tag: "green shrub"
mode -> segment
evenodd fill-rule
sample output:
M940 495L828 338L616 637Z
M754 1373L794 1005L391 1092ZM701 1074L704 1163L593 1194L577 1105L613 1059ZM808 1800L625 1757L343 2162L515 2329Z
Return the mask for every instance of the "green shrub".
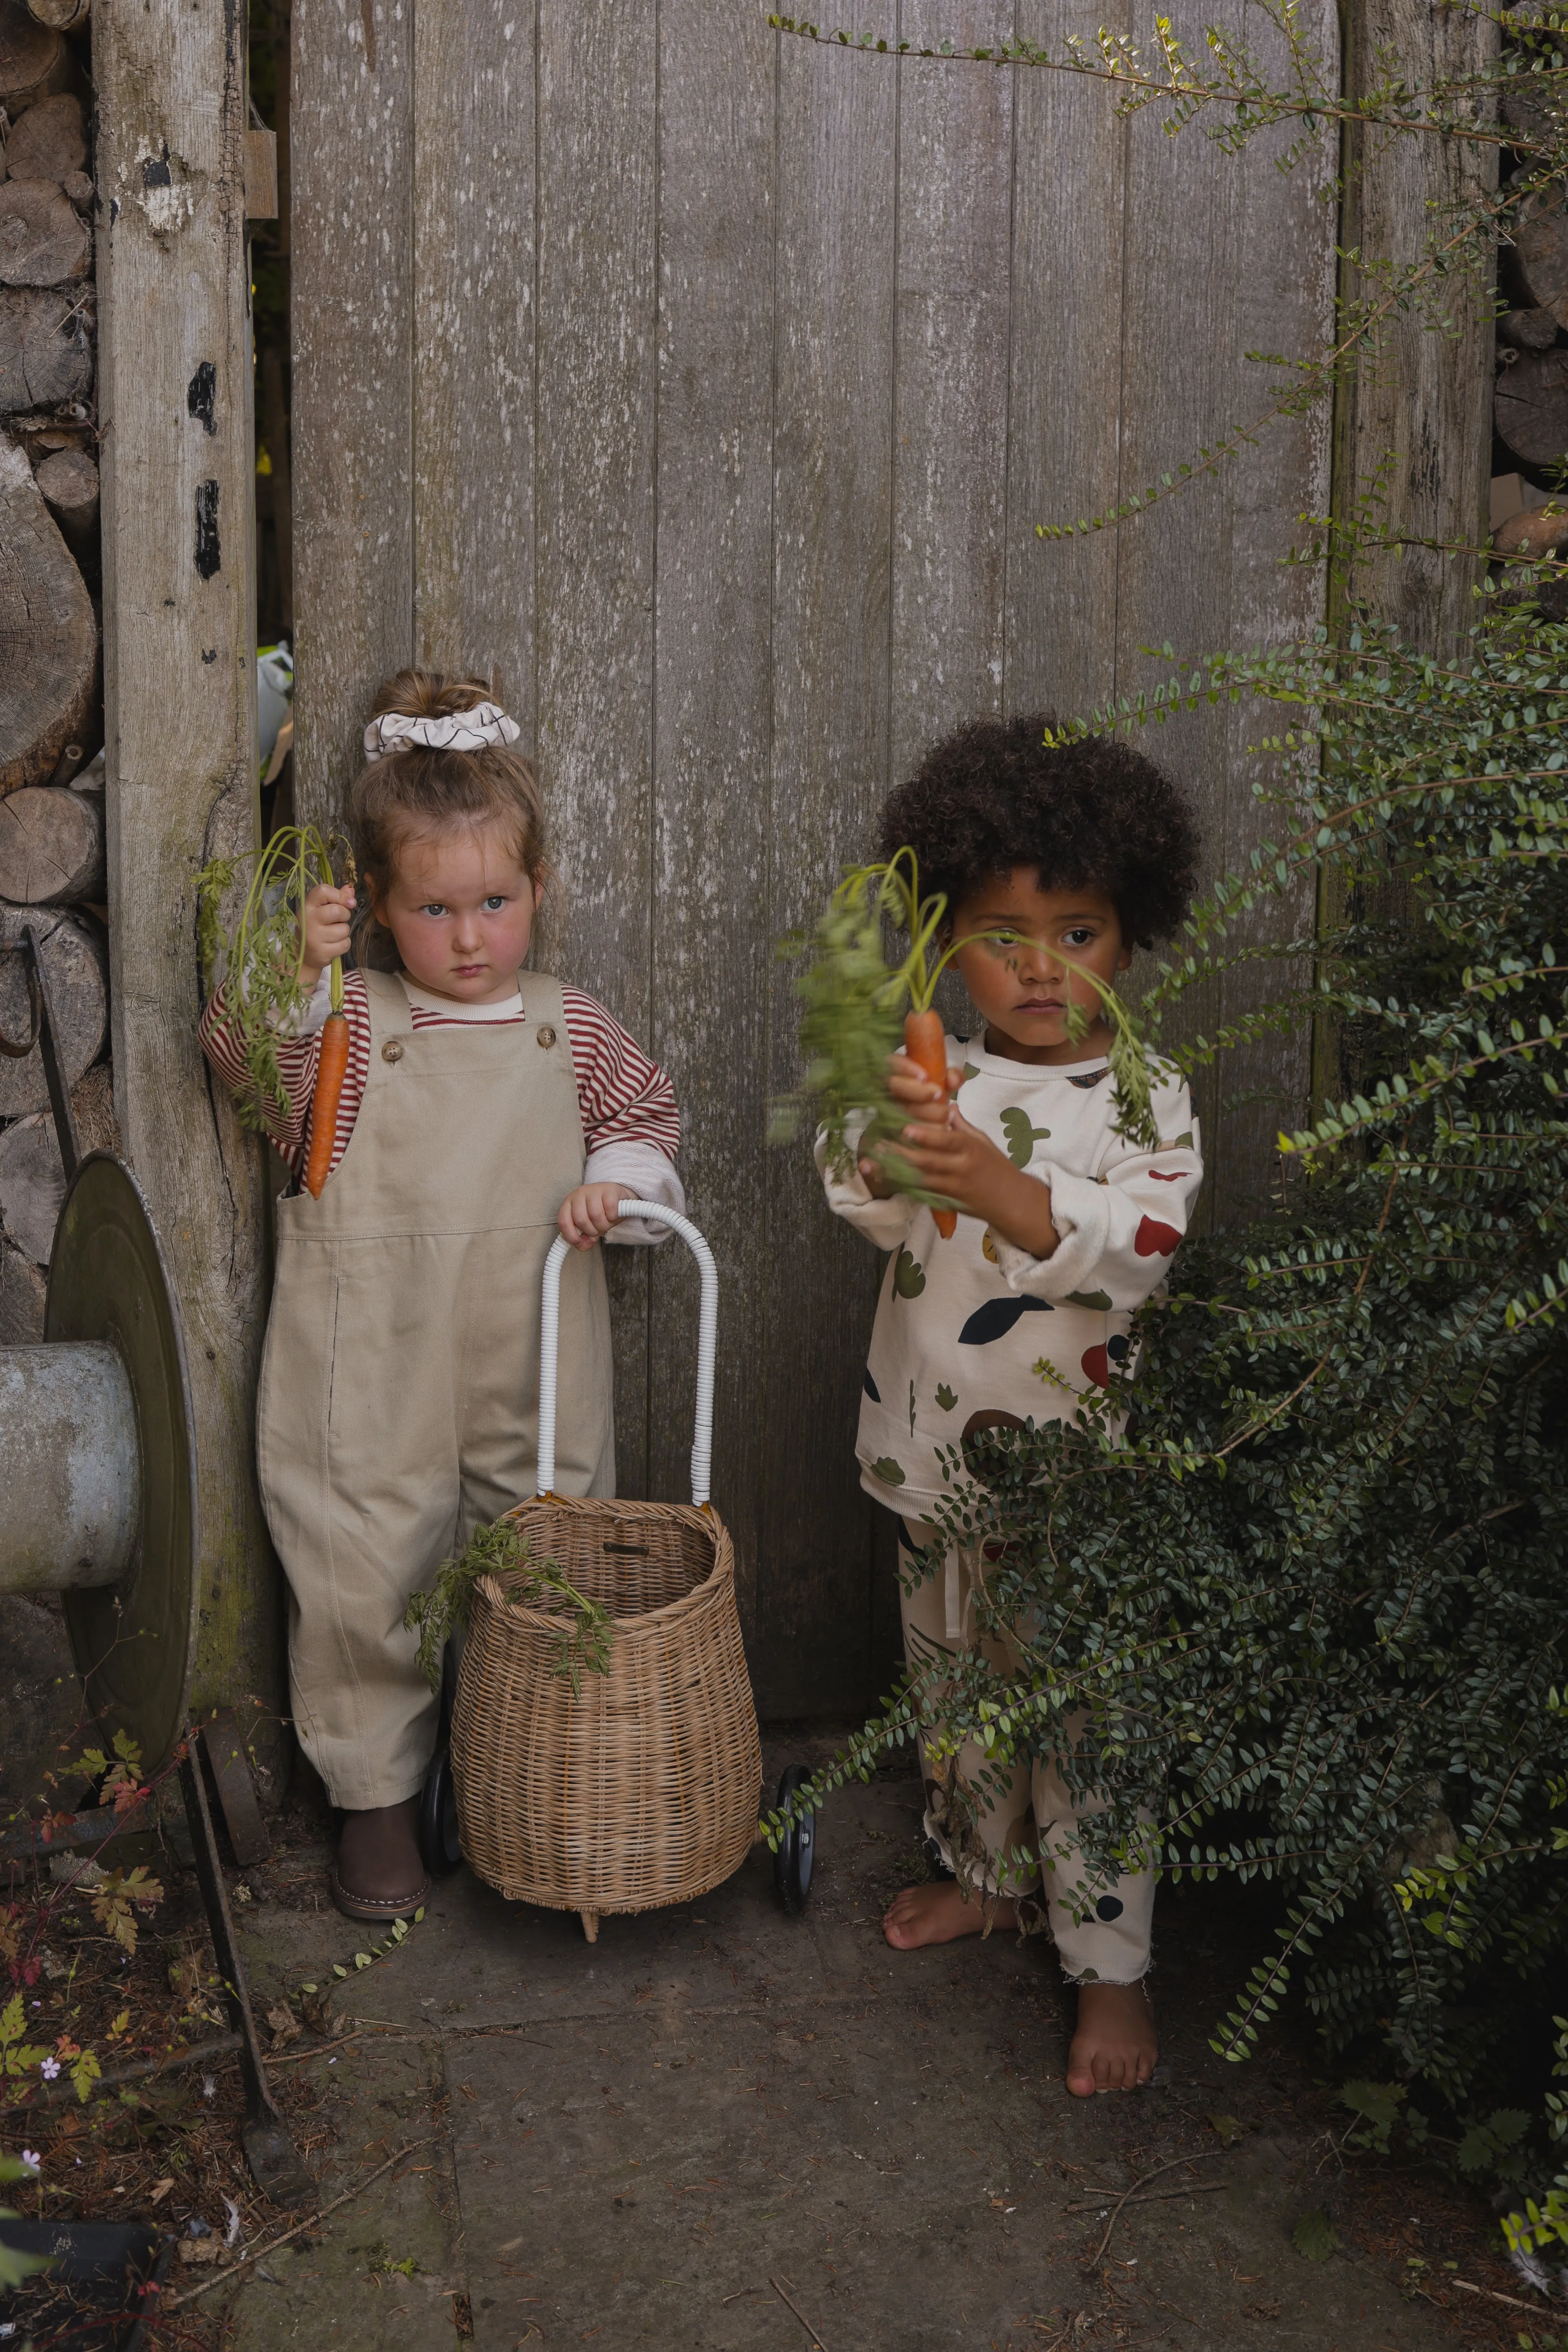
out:
M1140 1316L1137 1374L1085 1394L1079 1417L994 1435L975 1479L953 1455L947 1533L991 1548L989 1609L1026 1641L1023 1671L1006 1679L971 1652L942 1696L943 1717L1004 1762L1049 1751L1078 1790L1110 1801L1084 1822L1086 1853L1106 1872L1156 1856L1166 1874L1271 1879L1286 1893L1284 1924L1215 2035L1217 2051L1245 2057L1293 1980L1334 2048L1379 2038L1404 2080L1422 2079L1464 2116L1521 2018L1568 1947L1568 1159L1563 1050L1568 1039L1568 631L1489 599L1463 659L1438 664L1376 629L1270 658L1222 658L1106 725L1166 718L1216 697L1281 708L1299 724L1273 740L1278 839L1200 909L1144 1007L1151 1040L1188 1067L1226 1053L1237 1033L1182 1048L1159 1037L1189 991L1250 950L1228 944L1240 916L1316 869L1352 915L1335 932L1263 950L1288 977L1271 1004L1244 1024L1332 1022L1354 1081L1287 1150L1310 1175L1292 1213L1190 1245L1176 1264L1174 1294ZM838 1778L910 1736L922 1693L909 1684L838 1762Z

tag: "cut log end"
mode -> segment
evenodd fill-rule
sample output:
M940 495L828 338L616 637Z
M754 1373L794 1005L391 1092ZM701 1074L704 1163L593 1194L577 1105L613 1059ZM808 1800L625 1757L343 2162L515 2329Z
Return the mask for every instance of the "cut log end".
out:
M1496 332L1499 344L1506 349L1542 352L1552 348L1556 341L1558 322L1552 311L1543 309L1519 309L1509 312L1498 321Z
M1526 352L1499 377L1495 398L1495 415L1498 432L1511 453L1526 466L1542 467L1568 453L1568 349L1537 353Z
M85 287L79 292L24 290L0 287L0 416L33 409L56 408L90 394L93 382L91 314Z
M5 156L9 180L61 182L85 165L88 151L85 113L79 98L66 91L42 100L23 115L11 133Z
M15 124L34 105L61 91L79 85L81 78L69 47L58 27L42 21L18 0L0 0L0 104Z
M87 226L61 187L55 182L33 179L9 180L0 184L0 285L38 288L58 287L84 278L91 262L91 236Z
M1494 551L1498 555L1519 559L1542 558L1559 555L1568 541L1568 510L1555 504L1516 515L1504 523L1495 535Z
M0 644L7 649L0 671L0 795L49 779L68 743L80 742L94 698L97 655L97 625L89 592L20 448L0 433Z
M100 512L100 482L97 463L82 450L68 448L52 452L37 468L36 482L68 546L79 560L96 547Z
M0 898L19 905L73 904L101 901L105 883L104 818L100 803L93 795L56 787L31 787L0 799Z
M35 1266L47 1267L65 1190L65 1178L52 1114L41 1113L17 1119L0 1132L0 1228L6 1242ZM111 1075L106 1063L90 1069L72 1092L72 1108L82 1150L120 1148L113 1108Z
M1528 200L1522 208L1507 267L1510 289L1528 305L1549 312L1559 325L1568 325L1568 187L1556 182Z
M31 908L0 902L0 950L19 950L29 924L38 934L59 1032L58 1040L68 1084L74 1088L97 1059L107 1036L107 960L102 934L93 921L57 908ZM41 1050L36 1045L25 1058L0 1058L0 1118L17 1118L48 1108L48 1093ZM24 1041L29 1034L31 1011L23 954L0 951L0 1029L11 1041Z
M85 27L89 19L90 0L27 0L28 12L37 24L63 34Z

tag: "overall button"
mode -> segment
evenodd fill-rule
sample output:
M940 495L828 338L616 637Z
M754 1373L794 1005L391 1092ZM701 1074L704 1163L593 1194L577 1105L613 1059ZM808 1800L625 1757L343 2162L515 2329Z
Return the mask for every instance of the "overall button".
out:
M382 1048L382 1057L387 1064L395 1064L403 1058L404 1048L402 1044L395 1039L384 1044Z
M537 1033L537 1042L540 1046L547 1049L552 1047L556 1041L556 1032L552 1026L547 1024L540 1027Z

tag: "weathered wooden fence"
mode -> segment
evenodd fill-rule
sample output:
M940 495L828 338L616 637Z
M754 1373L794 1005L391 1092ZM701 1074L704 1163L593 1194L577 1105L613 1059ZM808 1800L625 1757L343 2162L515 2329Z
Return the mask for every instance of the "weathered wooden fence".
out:
M768 1148L768 1103L796 1074L792 984L772 950L869 841L879 799L935 733L973 711L1079 709L1152 675L1144 645L1187 651L1284 638L1319 615L1322 579L1279 558L1329 493L1328 422L1289 425L1133 526L1054 546L1033 525L1102 509L1267 407L1271 373L1244 353L1310 352L1330 324L1336 226L1319 163L1282 174L1266 141L1232 161L1194 131L1167 138L1156 109L1120 121L1102 88L1059 74L851 55L772 35L752 0L295 0L292 126L299 792L318 814L338 803L377 677L412 657L489 672L541 762L568 901L545 952L555 969L602 996L671 1068L684 1106L688 1191L724 1273L716 1491L742 1561L743 1605L762 1702L776 1715L858 1705L889 1657L893 1599L851 1451L876 1274L869 1252L826 1216L804 1150ZM688 1268L671 1253L617 1269L618 1443L626 1491L679 1495L689 1446L693 1312ZM1305 1058L1296 1045L1258 1048L1236 1081L1250 1098L1208 1124L1214 1202L1222 1215L1267 1188L1272 1135L1304 1102ZM1258 830L1244 714L1220 710L1155 741L1201 801L1214 867L1244 856ZM980 40L1093 30L1098 13L1064 0L902 0L898 31ZM837 22L892 31L896 0L846 0ZM1310 0L1316 38L1336 40L1333 0Z

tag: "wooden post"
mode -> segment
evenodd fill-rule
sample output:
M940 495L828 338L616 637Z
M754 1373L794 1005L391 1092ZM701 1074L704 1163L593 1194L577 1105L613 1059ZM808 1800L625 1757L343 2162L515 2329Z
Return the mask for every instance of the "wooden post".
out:
M1335 509L1343 515L1386 461L1387 524L1420 537L1484 542L1489 528L1492 383L1489 312L1469 280L1457 275L1439 282L1436 294L1458 326L1457 337L1432 331L1412 308L1391 322L1381 364L1363 371L1340 401L1335 468ZM1354 300L1378 264L1408 265L1455 227L1455 207L1472 205L1496 184L1496 150L1424 136L1358 129L1346 142L1342 248L1363 259L1344 266L1342 291ZM1478 12L1434 6L1431 0L1364 0L1343 7L1346 89L1356 94L1376 79L1379 55L1394 54L1406 82L1420 89L1450 76L1480 71L1497 53L1499 27ZM1469 623L1478 564L1419 547L1358 563L1350 589L1432 653L1454 652Z
M207 856L252 847L258 825L255 692L252 355L245 226L244 135L247 126L245 16L221 0L100 0L92 16L97 90L108 848L115 1094L125 1149L153 1206L181 1298L195 1396L203 1568L195 1707L259 1698L263 1725L276 1725L282 1705L280 1591L253 1478L253 1402L268 1286L263 1153L241 1130L199 1055L194 877ZM282 1739L261 1730L257 1745L277 1761Z
M1344 520L1383 473L1381 520L1391 531L1484 545L1488 531L1493 386L1489 311L1473 285L1456 274L1438 288L1459 329L1452 337L1425 325L1415 309L1395 317L1384 332L1382 358L1352 379L1336 404L1333 510ZM1361 127L1344 142L1345 190L1342 211L1342 297L1349 303L1371 285L1379 263L1398 268L1420 258L1430 239L1453 231L1456 206L1472 204L1496 184L1496 150ZM1481 563L1418 546L1360 556L1331 588L1331 626L1342 632L1352 604L1363 602L1425 652L1450 656L1459 650L1472 614L1471 594ZM1480 70L1498 50L1497 25L1464 10L1434 7L1429 0L1342 0L1345 90L1354 96L1376 80L1380 55L1394 54L1407 84L1423 88L1444 77ZM1345 1063L1342 1025L1326 1017L1317 1023L1312 1049L1312 1111L1354 1089L1360 1076ZM1335 929L1347 912L1342 879L1322 878L1317 913L1320 936ZM1374 884L1363 894L1367 910L1410 911L1397 893Z

